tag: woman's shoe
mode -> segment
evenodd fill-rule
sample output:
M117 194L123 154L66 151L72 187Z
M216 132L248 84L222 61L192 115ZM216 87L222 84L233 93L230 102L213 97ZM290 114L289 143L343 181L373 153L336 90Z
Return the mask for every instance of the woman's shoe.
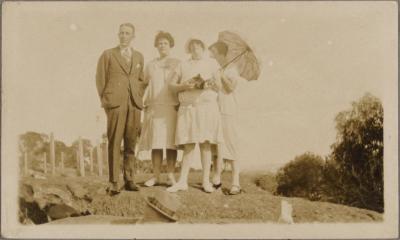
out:
M188 190L188 185L186 184L177 183L172 186L167 188L166 191L171 192L169 193L174 193L180 191L184 191Z
M215 184L214 182L213 187L216 191L217 190L221 188L222 187L222 183Z
M206 193L210 193L214 192L215 189L214 188L212 185L213 184L208 183L207 184L203 184L203 189Z
M172 175L168 175L167 182L166 182L168 186L172 186L176 184L176 181L173 175L171 176Z
M233 185L230 190L229 193L231 195L237 195L241 193L242 193L241 187L237 185Z
M155 186L158 182L156 178L154 177L150 178L152 179L147 180L144 184L146 187L150 187Z

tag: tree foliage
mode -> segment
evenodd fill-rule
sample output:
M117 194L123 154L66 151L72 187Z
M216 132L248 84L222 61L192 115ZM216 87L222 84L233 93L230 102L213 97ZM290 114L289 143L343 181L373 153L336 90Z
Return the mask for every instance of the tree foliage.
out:
M332 152L325 162L315 154L307 153L297 157L280 169L276 177L278 184L277 192L286 196L290 196L305 197L313 200L317 199L339 203L383 212L384 208L383 193L384 188L383 175L383 108L380 100L372 95L367 93L362 98L357 101L352 103L352 107L348 110L340 112L335 118L337 134L336 142L331 146Z
M20 167L22 168L23 158L25 153L27 154L28 162L30 168L34 170L42 171L43 167L43 154L46 153L48 159L50 155L50 139L48 135L31 131L29 131L19 136ZM55 156L56 164L59 164L61 161L61 153L65 154L64 155L64 167L77 167L76 154L78 147L79 143L79 139L74 141L71 146L68 146L62 141L56 139L54 140L55 148ZM82 139L84 156L87 157L89 156L92 145L89 139Z
M383 107L379 99L370 94L366 94L358 102L353 102L350 110L344 111L339 113L336 118L337 140L332 146L331 164L338 173L336 181L340 187L342 192L342 201L348 204L380 211L383 211Z

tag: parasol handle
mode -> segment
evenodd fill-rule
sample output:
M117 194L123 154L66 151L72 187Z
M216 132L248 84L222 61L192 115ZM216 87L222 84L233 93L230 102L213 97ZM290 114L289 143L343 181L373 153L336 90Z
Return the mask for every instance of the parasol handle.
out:
M229 65L235 61L243 55L249 51L251 50L247 47L246 50L245 50L241 53L235 57L230 61L223 66L222 67L221 69L224 69Z

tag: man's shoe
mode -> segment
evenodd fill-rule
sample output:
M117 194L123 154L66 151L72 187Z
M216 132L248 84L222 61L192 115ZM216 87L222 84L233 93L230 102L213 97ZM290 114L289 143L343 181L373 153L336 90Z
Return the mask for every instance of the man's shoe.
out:
M126 181L125 184L125 190L130 191L139 191L139 187L132 181Z
M121 188L118 185L118 183L111 183L109 187L106 190L107 193L111 196L113 196L119 194L121 192Z

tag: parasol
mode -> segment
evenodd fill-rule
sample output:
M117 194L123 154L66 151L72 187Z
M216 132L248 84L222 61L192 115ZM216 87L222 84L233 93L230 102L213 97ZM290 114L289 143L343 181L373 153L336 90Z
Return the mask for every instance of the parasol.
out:
M241 77L242 77L248 80L257 80L260 74L261 68L261 64L259 60L256 56L253 50L239 34L229 31L221 31L218 37L218 41L226 43L228 47L227 57L228 61L222 68L225 68L231 64L235 64Z

